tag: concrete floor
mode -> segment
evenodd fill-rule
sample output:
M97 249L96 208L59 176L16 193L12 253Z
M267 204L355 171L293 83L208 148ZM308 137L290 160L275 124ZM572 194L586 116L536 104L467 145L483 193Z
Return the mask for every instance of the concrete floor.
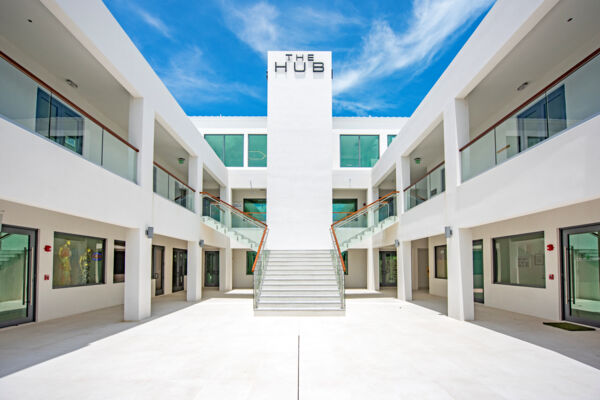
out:
M412 303L398 301L387 291L382 294L348 290L346 316L316 317L254 317L250 291L235 291L226 295L207 290L205 300L195 304L185 302L182 293L160 297L153 301L153 318L141 323L121 323L122 307L115 307L57 320L0 330L0 399L7 399L326 399L560 399L600 399L600 332L568 332L541 325L541 320L516 314L477 306L477 322L459 322L442 315L445 300L417 292Z

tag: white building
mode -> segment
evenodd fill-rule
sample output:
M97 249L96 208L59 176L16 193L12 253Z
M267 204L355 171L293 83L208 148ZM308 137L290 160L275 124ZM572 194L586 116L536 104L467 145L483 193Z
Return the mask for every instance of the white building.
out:
M124 303L126 321L150 317L152 296L185 290L189 301L201 300L203 287L255 288L257 309L343 309L344 287L377 290L382 286L397 286L399 299L410 300L415 289L447 298L449 317L474 319L474 299L488 306L545 318L600 325L600 181L594 173L599 169L600 53L600 3L594 0L541 0L522 2L499 0L410 118L332 118L332 53L304 51L269 52L267 117L188 117L101 2L45 0L26 2L6 1L0 4L0 209L2 227L0 254L0 326L45 320Z

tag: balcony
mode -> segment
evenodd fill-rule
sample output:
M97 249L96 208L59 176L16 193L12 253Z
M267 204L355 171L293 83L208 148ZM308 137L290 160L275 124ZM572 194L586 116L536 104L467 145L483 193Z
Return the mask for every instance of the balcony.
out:
M591 118L600 112L600 97L596 83L600 80L600 48L505 117L460 149L461 157L461 174L463 182L490 169L527 150Z
M0 116L23 128L48 140L132 182L136 182L137 172L137 149L45 83L0 51Z
M404 196L405 212L416 206L445 191L445 166L443 161L425 175L408 187L404 189Z
M154 192L159 195L193 212L195 211L194 199L195 195L195 190L188 186L159 164L154 161L153 184Z

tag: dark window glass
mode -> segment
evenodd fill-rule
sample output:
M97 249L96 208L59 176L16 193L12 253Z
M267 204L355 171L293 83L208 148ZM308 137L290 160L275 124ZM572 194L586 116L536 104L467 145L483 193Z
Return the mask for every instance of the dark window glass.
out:
M435 278L442 279L447 279L447 248L446 244L441 246L435 246Z
M243 204L243 211L249 214L256 219L263 222L266 222L266 199L244 199Z
M105 283L104 265L105 255L105 243L104 239L61 233L55 233L54 240L53 281L53 288L58 288L99 284Z
M379 136L375 135L340 135L340 167L371 167L379 160Z
M353 212L357 211L357 199L333 199L333 223L345 217Z
M252 251L247 251L246 254L246 275L253 275L252 269L253 267L256 256L256 252Z
M254 134L252 135L248 135L248 167L267 167L267 135L263 134Z
M494 253L494 283L539 287L545 287L545 259L544 236L543 232L533 233L493 239Z
M348 275L349 271L348 255L348 251L344 251L343 253L342 251L342 258L344 262L344 264L346 268L344 274L347 275Z
M125 241L116 240L114 241L113 274L113 283L119 283L125 281Z
M79 154L83 154L83 129L84 121L83 117L54 97L50 97L48 93L38 88L37 97L36 114L36 131L63 146ZM44 125L48 118L51 119L49 127Z

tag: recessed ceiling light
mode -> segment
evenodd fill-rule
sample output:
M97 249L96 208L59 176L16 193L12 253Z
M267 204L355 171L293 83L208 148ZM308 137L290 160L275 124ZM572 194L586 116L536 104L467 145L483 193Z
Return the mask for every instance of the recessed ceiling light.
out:
M70 86L75 89L79 87L78 86L75 82L70 79L65 79L65 82Z
M527 82L523 82L520 86L517 87L517 91L521 91L525 89L529 84L529 82L525 81Z
M32 19L27 19L28 22L31 23L33 22Z
M571 22L573 19L573 17L571 17L567 19L567 22Z

